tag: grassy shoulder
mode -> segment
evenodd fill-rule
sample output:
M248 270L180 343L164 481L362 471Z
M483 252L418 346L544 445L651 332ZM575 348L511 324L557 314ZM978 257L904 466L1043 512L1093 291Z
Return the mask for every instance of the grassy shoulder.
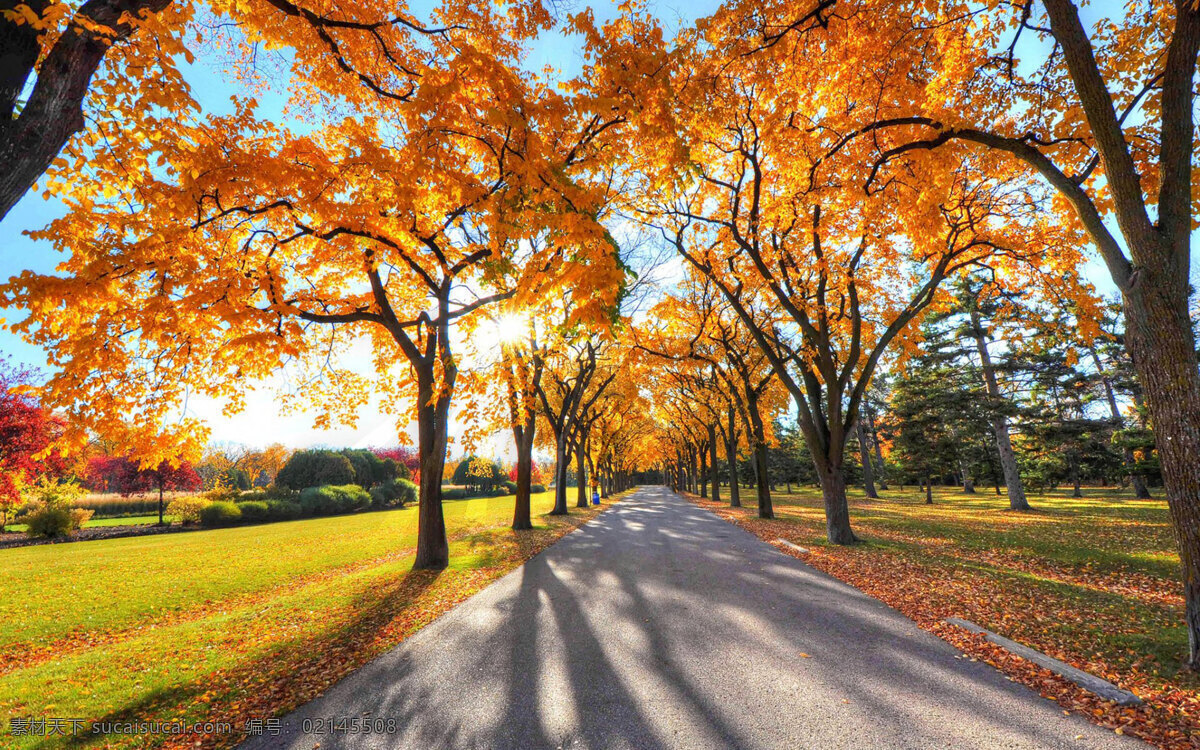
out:
M823 504L818 489L773 494L776 520L757 519L754 492L742 491L743 509L728 509L728 489L722 487L722 505L696 500L768 541L783 537L812 551L800 558L888 603L977 658L986 660L1059 702L1121 732L1141 735L1162 747L1191 747L1200 736L1200 678L1178 670L1187 652L1178 560L1165 500L1137 500L1114 489L1085 488L1085 498L1070 498L1065 491L1030 496L1035 511L1021 514L1007 510L1007 498L980 489L974 495L939 487L930 506L915 489L881 491L879 500L866 499L859 490L850 490L851 519L862 544L846 547L826 544ZM1116 709L959 629L942 624L943 618L962 617L1134 691L1148 703L1141 709Z
M511 531L512 496L445 503L452 562L442 573L410 572L416 538L417 508L180 534L0 550L0 623L0 717L6 731L10 717L63 717L110 721L174 720L231 722L234 734L199 737L101 737L98 745L230 745L240 741L246 720L272 717L318 695L333 682L401 640L607 507L572 511L567 518L547 516L554 498L547 492L532 497L536 529L518 534ZM46 738L25 737L30 747ZM4 737L19 745L21 737Z

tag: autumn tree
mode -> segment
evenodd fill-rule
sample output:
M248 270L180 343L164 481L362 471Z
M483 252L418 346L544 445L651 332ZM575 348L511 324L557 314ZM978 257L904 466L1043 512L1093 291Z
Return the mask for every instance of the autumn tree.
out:
M68 462L53 446L62 429L62 422L49 413L31 396L22 390L36 384L34 371L19 367L6 360L0 359L0 533L22 503L21 490L41 477L58 478L68 469Z
M1195 225L1193 195L1196 167L1194 104L1197 59L1200 54L1200 6L1189 1L1135 3L1098 17L1090 29L1072 0L1034 0L976 5L825 0L797 7L789 3L735 3L725 10L725 23L740 30L741 48L774 59L803 59L820 67L809 51L840 67L841 90L853 93L854 103L830 130L838 133L833 150L852 143L869 144L864 160L870 167L861 183L870 188L900 178L917 158L962 148L994 156L1041 179L1055 195L1056 212L1083 228L1121 294L1128 327L1127 340L1157 433L1166 492L1182 560L1191 666L1200 668L1200 472L1194 458L1200 450L1200 372L1195 365L1195 338L1189 315L1191 236Z
M137 458L124 456L93 456L87 463L84 472L84 484L91 489L128 495L153 491L158 495L158 525L164 525L165 491L199 490L202 484L200 476L188 461L182 460L173 462L166 460L147 466Z
M408 399L415 403L421 483L417 568L445 567L448 551L439 494L458 365L449 333L456 324L471 328L477 311L536 286L570 282L590 301L581 310L600 310L621 285L611 246L593 218L598 197L572 174L607 121L587 114L516 67L522 39L547 20L521 5L497 16L476 8L471 24L424 35L418 63L374 54L379 76L358 76L358 85L332 91L325 78L309 86L327 121L303 136L257 118L252 102L240 101L234 115L204 117L133 161L98 161L69 201L72 211L43 234L67 254L66 277L25 275L7 287L6 298L32 310L20 327L32 339L53 349L58 372L45 389L49 398L66 407L78 429L111 434L150 453L194 440L200 425L167 418L187 391L206 393L238 409L247 383L293 363L306 389L289 397L318 405L318 425L352 421L372 391L392 408ZM355 340L372 341L376 378L338 366L336 354ZM509 274L526 237L550 233L555 238ZM352 107L361 117L342 118L338 107ZM362 44L380 43L369 30Z

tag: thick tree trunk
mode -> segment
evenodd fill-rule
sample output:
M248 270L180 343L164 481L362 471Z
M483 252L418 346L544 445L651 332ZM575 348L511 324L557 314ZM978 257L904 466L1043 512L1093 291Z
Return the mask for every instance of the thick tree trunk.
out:
M814 462L822 490L827 526L827 538L830 543L846 545L859 541L851 529L846 491L845 474L840 462L836 463L823 456L814 456Z
M975 494L975 485L968 466L964 462L960 462L960 471L962 482L962 486L964 494Z
M587 508L589 505L588 486L588 475L586 459L587 453L586 440L586 436L581 436L576 450L576 462L577 480L578 486L576 507L581 508Z
M733 414L731 409L729 418L731 430L729 434L732 438L727 435L726 444L726 458L728 470L730 491L730 507L742 507L740 499L740 482L738 474L736 433L732 431L733 423Z
M1194 669L1200 668L1200 461L1200 375L1197 371L1194 342L1188 313L1186 288L1173 295L1168 282L1142 277L1125 293L1124 304L1128 324L1127 339L1155 432L1165 489L1181 560L1190 650L1189 665ZM1186 286L1186 266L1180 277Z
M708 441L710 453L709 466L710 482L712 489L712 500L715 504L720 502L719 479L719 461L718 456L717 433L716 426L710 423L707 427L709 440Z
M709 477L707 444L703 444L698 448L699 460L699 493L701 498L708 499L708 483Z
M568 515L567 500L567 464L568 460L566 442L565 429L556 436L555 493L555 504L549 515Z
M758 513L759 518L774 519L773 507L768 470L767 445L763 442L759 442L755 449L755 465L758 482L756 487L757 491Z
M1029 505L1022 487L1018 466L1009 435L1007 419L1001 414L997 414L992 421L992 425L1010 504L1011 510L1030 510ZM981 361L981 366L988 395L996 402L1002 398L988 350L986 339L978 312L972 310L971 319L974 336Z
M933 504L932 491L932 483L927 473L924 478L924 485L926 497L925 502L927 504Z
M521 430L516 431L517 462L516 466L517 474L517 486L514 504L513 530L529 530L533 528L531 517L531 502L532 450L536 420L530 420Z
M870 451L867 442L866 431L863 424L863 420L861 414L856 425L856 435L859 443L863 477L864 491L867 498L878 498L875 486L871 462Z
M86 126L82 106L94 75L108 50L119 44L133 32L133 26L121 21L124 15L135 16L142 12L157 13L169 4L169 0L108 0L84 3L77 16L45 56L27 101L14 120L16 102L26 85L39 54L38 31L26 23L18 25L0 16L0 220L4 217L42 175L70 138ZM40 15L49 4L43 0L24 3ZM10 12L17 3L1 2L0 9Z
M445 461L448 427L449 393L444 391L435 397L433 375L431 367L429 373L418 373L418 451L420 466L420 477L417 548L413 569L442 570L448 565L449 554L442 506L441 483ZM448 390L452 383L444 387Z

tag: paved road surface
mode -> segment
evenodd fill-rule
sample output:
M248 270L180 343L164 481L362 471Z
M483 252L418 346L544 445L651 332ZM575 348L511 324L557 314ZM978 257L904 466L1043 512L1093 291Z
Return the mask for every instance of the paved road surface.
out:
M957 652L890 608L780 552L746 532L660 488L645 488L482 592L284 719L285 734L251 743L256 747L337 748L806 748L1142 748L1146 746L1063 714L1060 708L981 663L955 658ZM385 736L303 734L305 717L365 716L395 718L399 733Z

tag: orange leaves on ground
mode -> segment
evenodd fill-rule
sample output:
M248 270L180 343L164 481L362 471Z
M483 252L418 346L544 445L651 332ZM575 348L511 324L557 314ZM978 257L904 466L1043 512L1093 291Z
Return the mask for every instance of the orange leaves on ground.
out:
M953 540L897 530L896 524L860 523L869 539L892 540L898 544L844 547L824 544L821 518L803 505L775 505L778 520L759 520L752 509L732 508L693 496L689 499L768 542L781 537L807 547L806 555L784 548L780 550L846 582L889 605L962 650L965 658L982 661L1097 724L1171 750L1193 749L1200 734L1200 698L1189 675L1163 676L1150 655L1122 652L1109 643L1098 644L1088 635L1091 628L1101 628L1119 644L1122 633L1133 632L1128 615L1051 589L1023 584L1028 579L1060 582L1138 601L1153 611L1160 610L1164 628L1181 618L1182 602L1172 581L1141 572L1096 569L1089 565L1074 565L1003 549L977 549ZM1132 691L1146 702L1141 707L1122 707L1110 703L972 633L943 622L953 616L971 620ZM1045 517L1007 515L986 520L997 525L1045 523Z

